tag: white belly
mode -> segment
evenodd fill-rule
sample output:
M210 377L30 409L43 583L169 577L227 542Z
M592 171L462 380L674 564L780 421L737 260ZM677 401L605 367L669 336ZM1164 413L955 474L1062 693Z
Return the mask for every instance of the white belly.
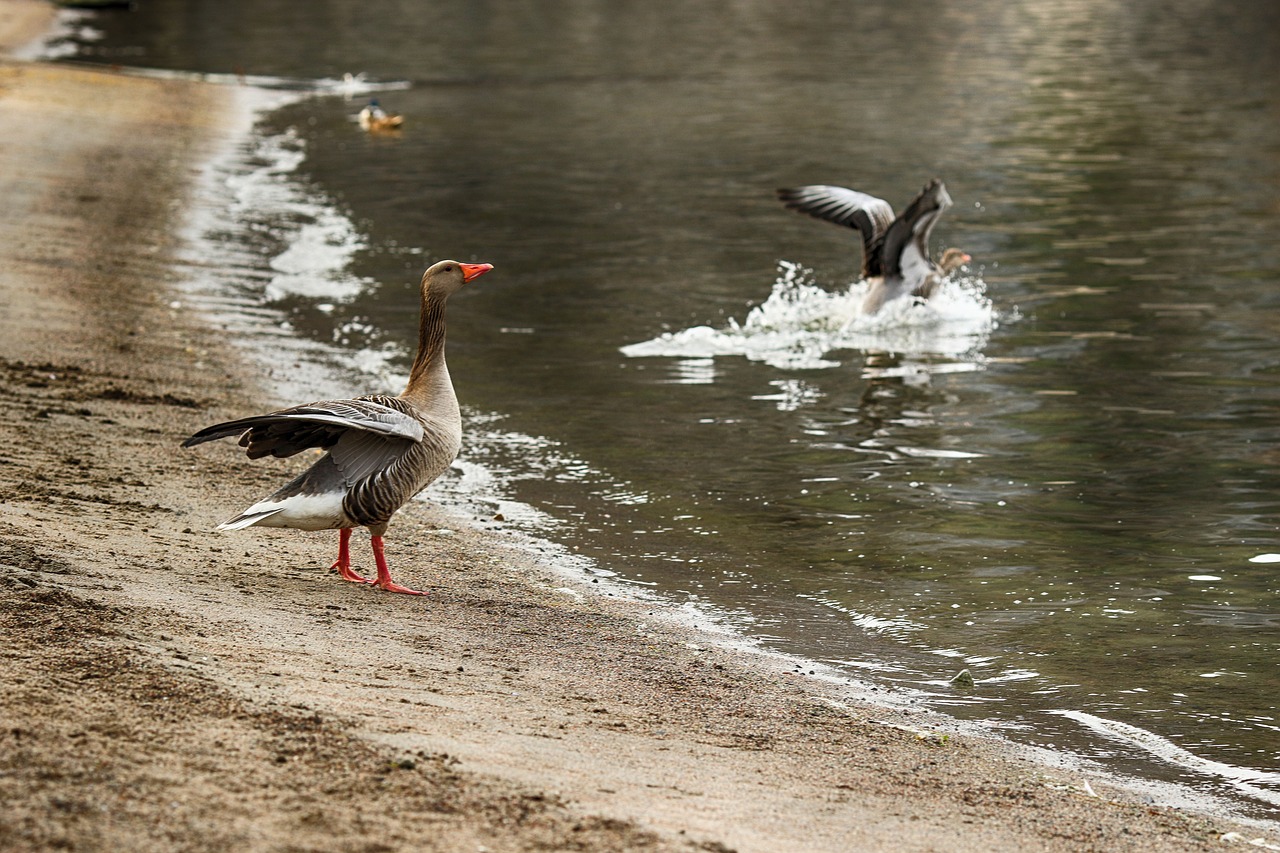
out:
M220 530L241 529L250 526L283 527L312 531L353 526L343 511L344 492L331 492L322 494L294 495L282 500L264 500L246 509L240 516L219 526Z

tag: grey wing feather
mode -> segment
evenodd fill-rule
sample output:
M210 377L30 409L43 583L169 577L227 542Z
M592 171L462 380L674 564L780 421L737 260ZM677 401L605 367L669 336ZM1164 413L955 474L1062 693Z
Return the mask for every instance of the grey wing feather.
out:
M197 432L182 443L186 448L208 441L238 435L250 458L266 456L287 457L311 447L332 448L349 430L415 442L422 440L424 433L421 423L415 418L389 404L396 402L394 398L373 397L334 401L321 401L274 412L213 425Z
M836 186L810 185L796 188L778 190L778 196L786 207L840 225L857 229L862 234L864 254L863 275L880 275L879 244L895 218L893 208L884 200L863 192Z
M787 207L836 224L857 228L873 237L883 232L894 219L892 207L884 200L862 192L837 186L811 185L795 188L778 190L779 197Z
M413 445L411 441L402 438L352 430L344 434L329 451L334 463L341 472L343 480L348 487L390 467L404 456Z
M822 184L812 184L812 186L778 190L778 198L786 206L819 219L857 229L863 238L863 250L868 256L872 255L872 248L888 229L893 221L893 208L888 202L866 193L841 187L829 187Z

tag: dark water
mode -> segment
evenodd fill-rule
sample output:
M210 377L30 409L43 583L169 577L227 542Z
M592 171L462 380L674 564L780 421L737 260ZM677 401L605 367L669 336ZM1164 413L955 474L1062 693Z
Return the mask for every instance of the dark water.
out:
M1280 549L1280 6L1242 2L807 2L667 3L138 2L135 10L94 19L104 38L81 45L85 59L155 67L316 78L356 73L413 86L380 95L407 123L397 137L365 137L350 120L364 99L308 98L264 119L263 135L293 130L306 157L291 179L350 219L362 240L343 273L363 285L351 294L268 293L303 335L409 358L415 326L415 282L426 262L444 257L494 262L498 270L456 298L451 312L450 364L475 435L493 431L536 441L473 440L468 460L507 473L506 496L546 514L536 529L638 583L723 609L746 633L863 678L925 690L926 704L1105 760L1106 766L1243 798L1259 816L1280 811L1280 567L1253 559ZM844 183L902 204L931 176L943 177L955 202L934 239L966 248L976 259L943 307L870 328L848 313L859 260L850 233L782 210L772 189L794 183ZM945 683L966 666L979 682L972 692Z

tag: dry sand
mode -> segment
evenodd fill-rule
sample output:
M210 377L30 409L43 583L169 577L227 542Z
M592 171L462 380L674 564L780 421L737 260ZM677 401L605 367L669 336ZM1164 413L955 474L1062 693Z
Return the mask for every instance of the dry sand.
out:
M806 850L1189 850L1221 848L1223 833L1265 834L1227 821L1152 807L1076 772L1046 769L984 738L929 736L927 717L844 703L839 689L790 674L783 664L728 652L664 616L662 607L561 590L567 583L500 530L468 527L446 509L415 502L393 524L387 547L399 581L431 590L424 600L343 584L328 568L337 535L271 531L212 533L217 523L280 483L288 465L250 464L228 443L184 452L177 443L200 425L262 409L261 365L246 363L200 316L171 307L186 269L177 259L179 222L198 166L224 143L234 115L232 92L212 85L12 62L0 64L0 626L0 850ZM42 4L0 1L0 31L20 17L38 32L48 21ZM360 535L356 562L368 568L367 538Z

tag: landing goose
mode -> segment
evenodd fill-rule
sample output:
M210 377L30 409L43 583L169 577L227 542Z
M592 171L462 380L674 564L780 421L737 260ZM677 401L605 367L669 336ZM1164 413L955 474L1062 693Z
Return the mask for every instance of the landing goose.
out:
M445 360L445 310L448 297L466 283L494 268L491 264L468 264L447 260L432 265L422 277L419 345L405 390L398 396L374 395L345 400L322 401L222 423L202 429L183 442L184 448L237 434L250 459L266 456L289 457L311 447L328 451L315 464L279 490L218 527L222 530L235 530L255 525L313 530L340 529L338 557L332 567L346 580L374 585L388 591L417 595L426 594L392 582L385 558L383 538L393 513L450 467L461 445L460 410ZM368 527L378 576L373 581L351 569L349 541L355 526Z
M898 217L886 201L862 192L837 186L812 185L778 190L778 196L787 207L836 224L855 228L861 233L863 241L862 277L872 284L862 303L862 312L867 315L875 314L888 301L907 295L928 299L945 276L971 260L969 255L956 248L946 249L939 263L932 262L928 249L929 234L940 216L952 203L942 182L935 179L929 182Z
M403 124L403 117L398 114L387 113L380 105L377 99L372 99L369 104L362 109L358 115L358 121L362 129L373 132L398 129Z

